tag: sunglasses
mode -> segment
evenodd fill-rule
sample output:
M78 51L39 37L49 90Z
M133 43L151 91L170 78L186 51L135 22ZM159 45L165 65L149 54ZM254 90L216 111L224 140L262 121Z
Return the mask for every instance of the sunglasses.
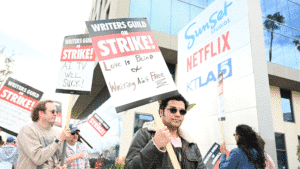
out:
M236 136L235 132L233 135L234 136Z
M75 135L75 134L79 135L79 132L74 132L72 133L71 134L71 135Z
M175 114L177 112L177 108L175 107L171 107L166 109L169 109L171 113ZM181 110L183 109L179 110L179 111L181 115L184 115L188 112L185 110Z
M53 114L57 113L55 114L58 114L58 111L52 110L51 113Z

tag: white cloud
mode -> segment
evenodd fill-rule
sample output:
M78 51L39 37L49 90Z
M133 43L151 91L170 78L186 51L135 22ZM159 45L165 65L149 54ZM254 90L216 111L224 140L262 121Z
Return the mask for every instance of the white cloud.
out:
M63 102L63 112L67 112L69 94L61 94L55 93L57 79L59 68L59 63L64 37L69 35L84 34L86 26L85 23L88 19L92 5L92 0L54 0L50 1L30 0L2 0L0 3L0 35L1 37L0 46L6 46L8 52L9 51L14 50L16 54L15 61L14 73L11 77L16 79L21 82L33 87L44 92L43 98L47 99L51 99Z

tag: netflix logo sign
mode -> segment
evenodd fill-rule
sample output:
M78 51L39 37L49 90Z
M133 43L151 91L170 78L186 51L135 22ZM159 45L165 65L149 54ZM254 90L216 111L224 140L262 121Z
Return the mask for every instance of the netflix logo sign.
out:
M98 115L95 113L88 121L89 124L102 136L104 136L109 129L110 128L106 122Z

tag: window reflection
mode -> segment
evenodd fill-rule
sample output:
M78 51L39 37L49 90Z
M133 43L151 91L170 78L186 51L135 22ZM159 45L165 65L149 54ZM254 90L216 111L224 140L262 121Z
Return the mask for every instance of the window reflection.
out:
M164 1L158 0L142 0L144 1L136 0L131 0L130 4L130 8L129 17L132 18L146 17L150 25L151 29L165 33L177 36L179 31L193 19L199 14L203 11L203 9L213 2L213 0L162 0Z
M283 113L284 121L289 122L294 122L294 118L292 104L291 91L286 90L282 89L280 89L281 96L282 108Z
M275 133L276 148L277 156L278 168L281 169L288 169L287 160L286 150L284 134Z
M270 0L261 0L261 8L264 27L265 48L267 61L271 61L271 62L292 68L300 70L300 46L299 42L300 34L300 25L299 21L300 13L300 5L299 0L282 0L278 1Z
M144 123L147 122L154 120L153 116L151 115L140 114L136 113L135 116L134 132L135 133L141 128L142 128Z

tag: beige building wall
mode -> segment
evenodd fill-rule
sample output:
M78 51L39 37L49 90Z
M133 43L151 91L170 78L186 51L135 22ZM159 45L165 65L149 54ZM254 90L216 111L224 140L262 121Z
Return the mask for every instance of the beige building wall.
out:
M148 115L152 115L154 113L158 113L159 111L159 106L158 102L155 102L153 103L135 108L121 113L123 113L122 125L122 129L120 141L120 152L119 156L126 156L127 153L131 144L134 134L134 125L135 115L136 113Z
M296 154L297 153L298 137L299 135L300 137L300 93L298 92L292 91L292 99L295 122L285 122L283 119L283 113L281 100L280 89L279 87L271 86L270 85L271 101L272 110L274 129L275 133L277 133L284 134L285 138L285 143L287 154L287 159L289 168L294 169L298 168L300 166L300 162L297 160L298 158Z

